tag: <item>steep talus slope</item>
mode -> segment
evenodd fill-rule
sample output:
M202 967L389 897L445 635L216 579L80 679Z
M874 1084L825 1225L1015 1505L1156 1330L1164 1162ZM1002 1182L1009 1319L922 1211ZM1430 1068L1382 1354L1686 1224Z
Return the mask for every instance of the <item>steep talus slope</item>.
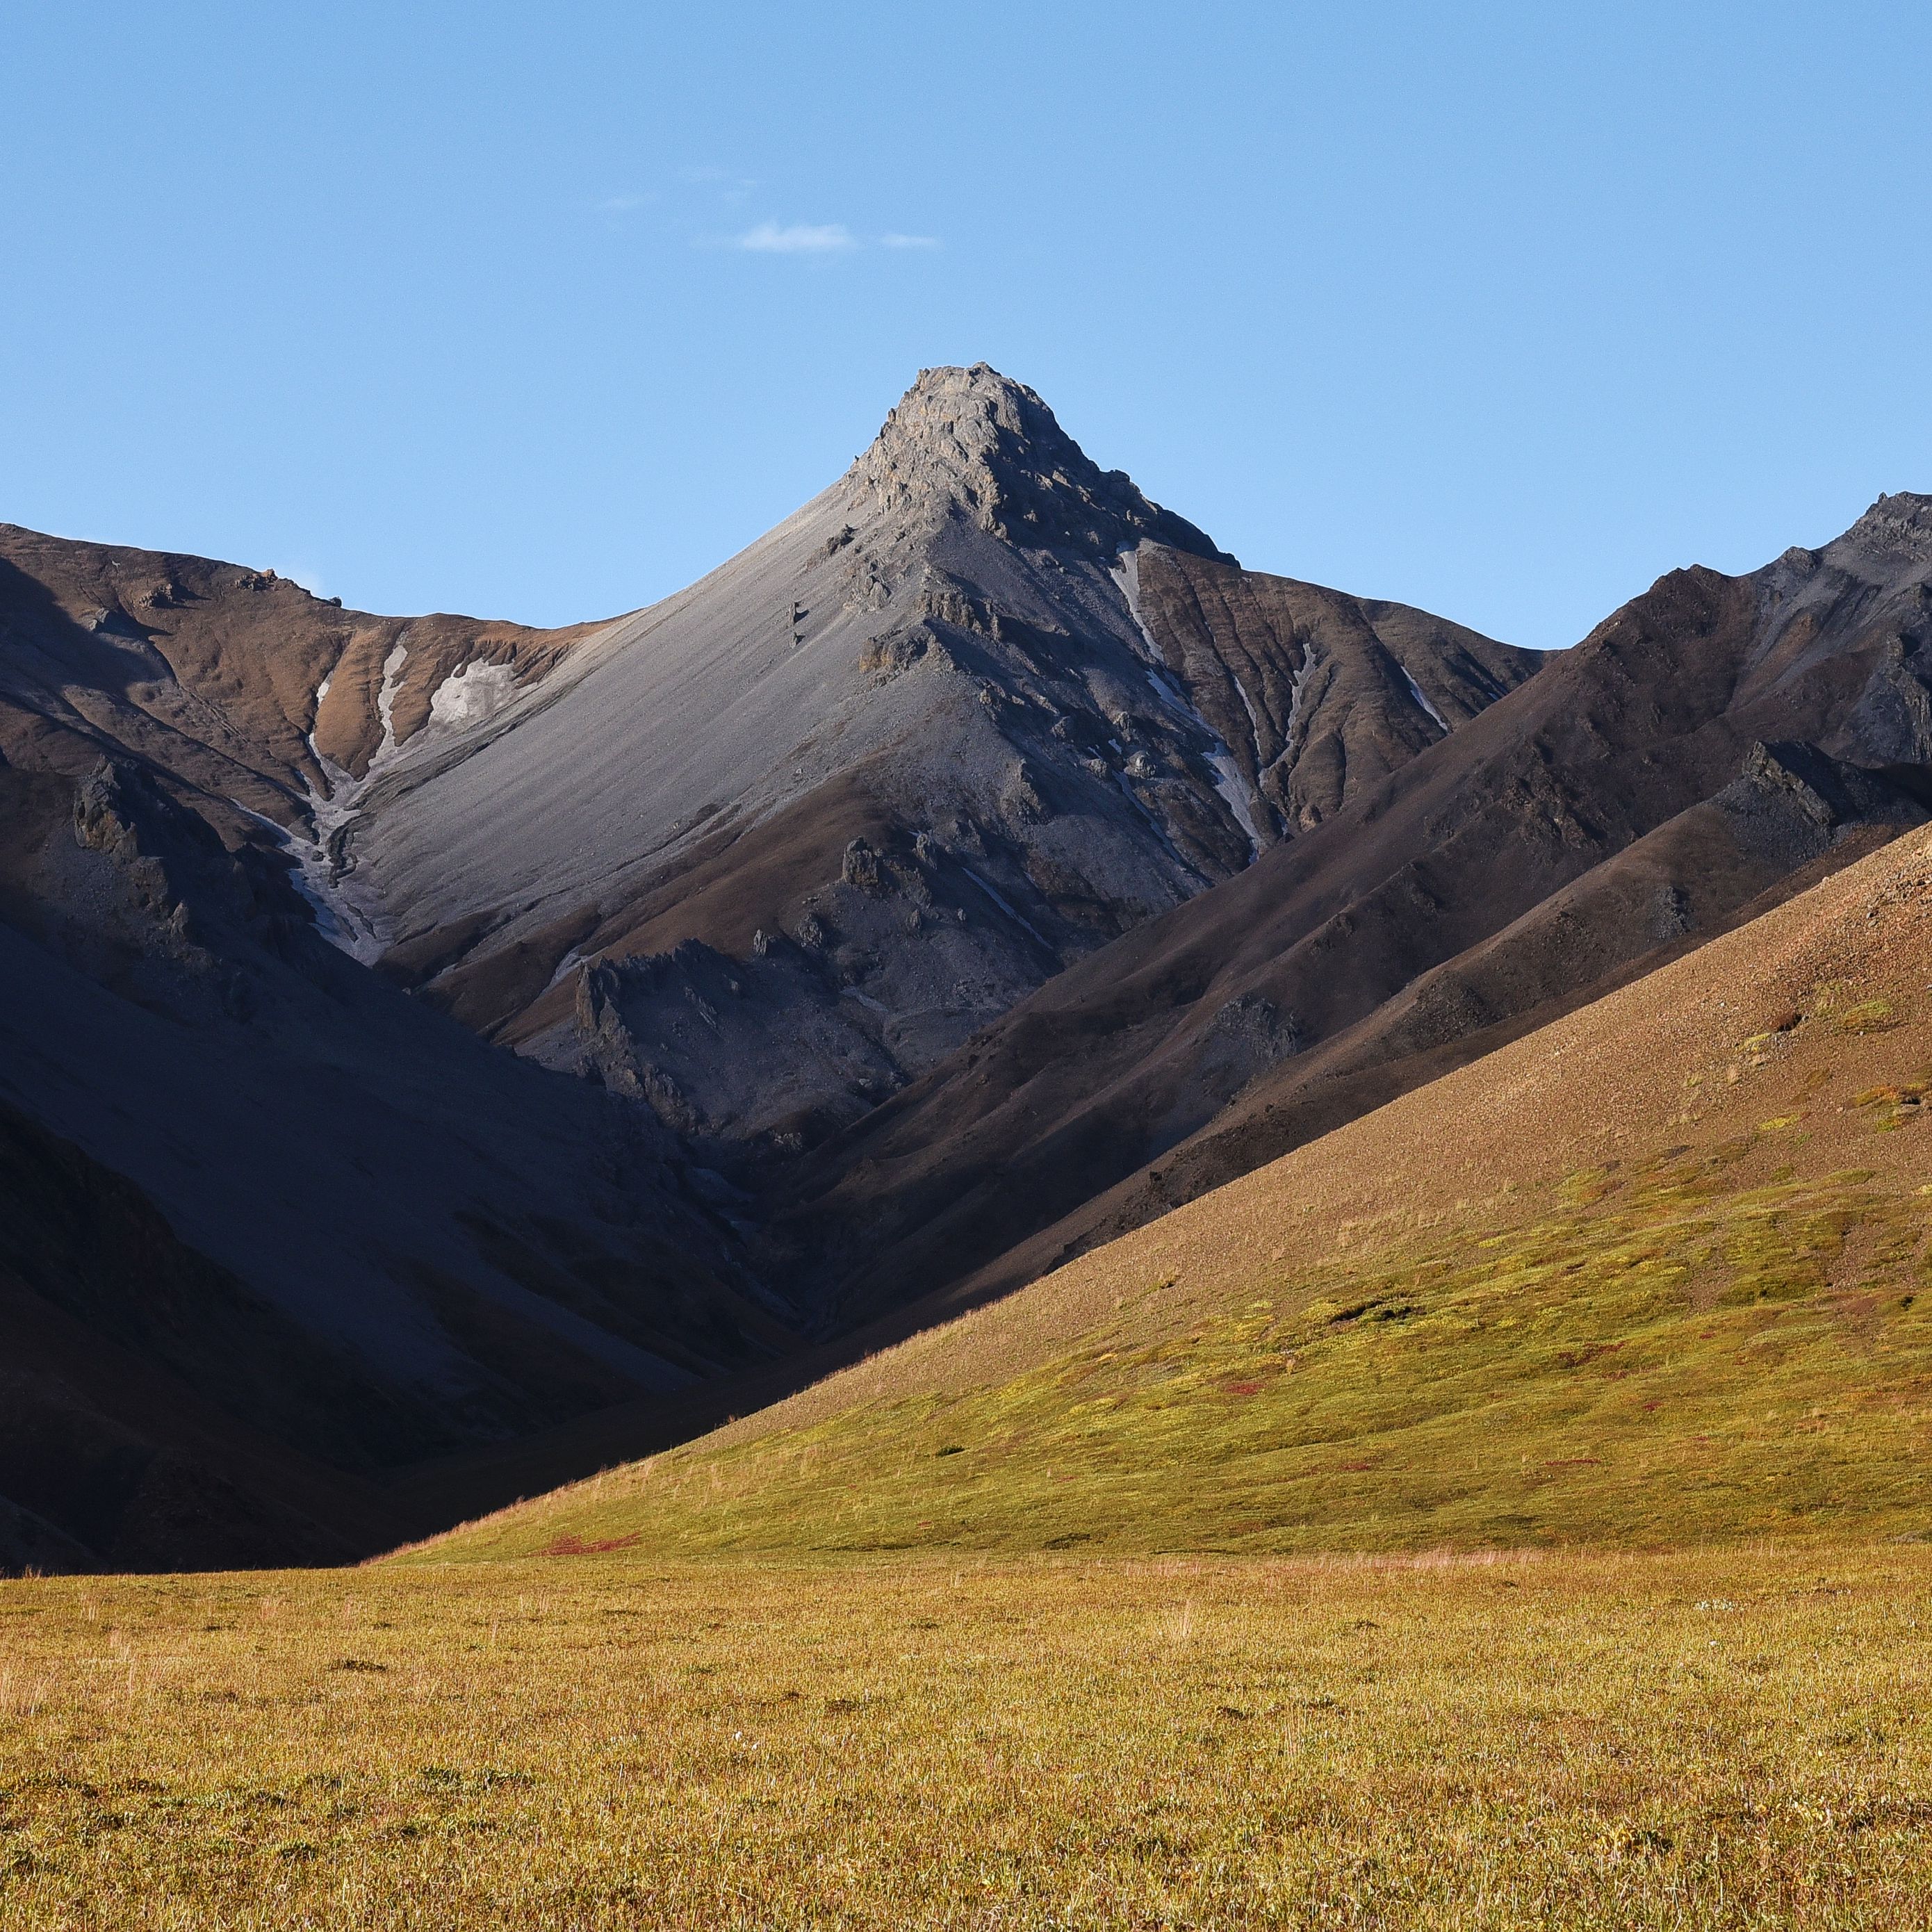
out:
M1020 1294L922 1334L683 1450L578 1485L431 1545L427 1559L628 1547L644 1559L670 1550L946 1546L1276 1550L1580 1541L1669 1544L1697 1537L1932 1532L1922 1480L1932 1384L1932 835L1919 830L1684 958L1068 1265Z
M771 1212L832 1327L956 1283L967 1297L1014 1287L1064 1257L1240 1173L1726 923L1808 868L1843 862L1924 816L1932 755L1932 500L1892 496L1822 552L1795 552L1743 579L1694 568L1670 575L1516 691L1240 874L1076 965L788 1177Z
M354 850L400 935L390 962L481 1030L639 1097L716 1154L789 1154L862 1113L1072 961L1238 870L1280 830L1202 703L1221 708L1260 672L1197 652L1210 686L1162 651L1131 608L1136 552L1242 575L1197 531L1088 460L1033 393L982 368L926 371L844 479L710 578L620 626L542 711L452 764L401 760L373 790ZM1401 713L1379 770L1442 734L1397 662L1377 644L1375 664L1351 662L1364 713ZM1531 657L1457 632L1454 649L1491 667L1482 702L1528 674ZM1409 652L1460 719L1476 707L1456 701L1427 640Z

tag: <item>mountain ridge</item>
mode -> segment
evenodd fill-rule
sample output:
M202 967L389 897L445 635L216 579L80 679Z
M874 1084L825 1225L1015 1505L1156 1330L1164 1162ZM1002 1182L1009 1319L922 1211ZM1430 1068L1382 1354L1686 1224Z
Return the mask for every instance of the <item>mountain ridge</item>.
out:
M5 1186L58 1173L179 1286L173 1327L154 1325L33 1202L0 1294L34 1352L0 1472L21 1546L152 1562L175 1537L201 1562L365 1547L710 1426L860 1349L1014 1288L1676 958L1922 821L1932 806L1932 502L1886 496L1840 538L1743 578L1673 572L1567 652L1541 658L1408 607L1243 568L1198 530L1088 460L1034 392L983 366L926 371L844 476L698 584L632 614L564 630L348 612L266 572L0 530L0 950L8 966L0 1099L20 1149ZM65 1429L85 1468L133 1472L105 1515L50 1476L42 1443ZM221 1309L248 1307L250 1395L224 1386ZM198 1468L222 1501L196 1526L179 1508ZM72 1340L90 1322L121 1339L96 1369ZM224 1457L260 1482L217 1483Z

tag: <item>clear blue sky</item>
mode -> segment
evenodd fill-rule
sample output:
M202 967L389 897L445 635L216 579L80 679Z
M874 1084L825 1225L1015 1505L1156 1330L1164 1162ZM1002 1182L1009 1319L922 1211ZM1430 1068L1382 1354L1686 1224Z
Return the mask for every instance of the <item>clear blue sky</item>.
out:
M1839 531L1881 490L1932 490L1932 7L1913 4L13 4L0 16L0 519L278 568L368 609L448 608L550 623L608 614L664 594L716 563L836 476L921 365L985 359L1039 389L1093 456L1201 524L1250 565L1420 603L1522 644L1564 644L1665 569L1692 560L1737 571Z

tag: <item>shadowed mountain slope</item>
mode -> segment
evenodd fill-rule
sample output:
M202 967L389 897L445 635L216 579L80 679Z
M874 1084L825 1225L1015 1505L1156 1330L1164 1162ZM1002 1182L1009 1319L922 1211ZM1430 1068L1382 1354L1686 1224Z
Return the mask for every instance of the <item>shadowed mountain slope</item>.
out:
M136 766L103 764L83 779L0 768L0 1303L4 1301L9 1420L0 1433L0 1496L29 1528L12 1538L37 1562L35 1536L117 1565L311 1560L380 1545L396 1529L373 1492L399 1466L748 1366L796 1346L783 1311L741 1268L735 1238L690 1187L680 1151L647 1113L485 1046L322 942L275 854L245 844L234 852Z
M428 1559L632 1547L642 1559L674 1551L928 1547L1276 1550L1600 1541L1642 1544L1812 1531L1922 1535L1930 1524L1920 1472L1932 1401L1932 835L1918 830L1681 960L1078 1260L1022 1292L909 1341L686 1448L542 1498L430 1546Z
M1244 872L1072 968L784 1179L772 1221L803 1267L796 1280L831 1328L954 1285L968 1298L1013 1288L1070 1255L1261 1163L1736 918L1765 894L1854 856L1924 816L1932 736L1932 499L1884 498L1841 539L1738 579L1696 568L1668 576L1523 686ZM1190 648L1182 632L1160 636L1169 599L1149 620L1171 657Z

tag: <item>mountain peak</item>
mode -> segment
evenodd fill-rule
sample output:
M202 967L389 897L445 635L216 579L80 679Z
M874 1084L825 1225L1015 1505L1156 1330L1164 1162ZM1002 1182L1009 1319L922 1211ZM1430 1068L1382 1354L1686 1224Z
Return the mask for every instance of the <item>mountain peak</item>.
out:
M1850 551L1870 563L1910 571L1932 562L1932 496L1907 492L1883 494L1828 549L1828 552Z
M1060 425L1050 408L1034 391L983 364L922 370L853 467L852 480L874 510L926 519L962 512L983 530L1028 547L1093 548L1112 556L1147 538L1206 556L1222 555L1200 530L1150 501L1123 472L1100 470Z

